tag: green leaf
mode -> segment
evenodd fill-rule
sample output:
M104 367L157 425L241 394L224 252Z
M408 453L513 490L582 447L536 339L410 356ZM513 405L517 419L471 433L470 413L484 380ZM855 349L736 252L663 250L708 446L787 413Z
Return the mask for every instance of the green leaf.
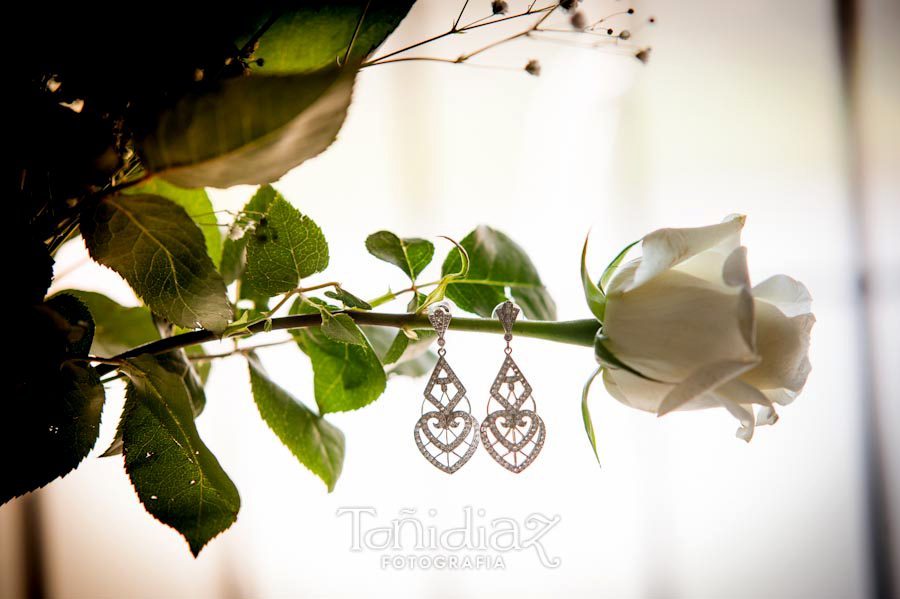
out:
M183 207L200 229L204 236L206 243L207 252L214 264L219 264L221 257L221 237L218 226L218 221L211 202L205 190L201 189L183 189L158 178L154 178L148 181L133 187L128 188L121 193L128 195L153 195L163 197Z
M82 302L90 310L95 326L93 340L90 351L93 356L112 357L144 344L161 338L154 324L150 310L145 307L126 308L102 294L94 292L78 290L66 290L60 293L72 295Z
M428 349L438 336L431 330L415 330L416 339L410 339L405 331L399 331L394 334L382 327L370 326L365 326L361 328L371 343L383 365L396 364L386 371L388 375L400 375L414 377L419 377L432 371L437 360L437 355Z
M0 480L0 504L49 483L73 470L90 452L98 437L105 392L94 369L83 363L64 362L54 376L27 382L4 392L4 433L0 438L0 467L4 473Z
M278 180L291 169L326 149L334 140L343 123L350 101L356 69L349 66L342 69L329 67L307 74L246 76L201 83L158 114L148 132L136 137L136 149L145 167L172 183L184 188L207 187L227 188L239 184L263 184Z
M82 217L81 228L88 250L94 260L118 272L153 311L169 321L186 328L202 327L218 333L223 332L232 314L223 281L206 252L205 241L201 232L183 209L169 200L157 196L143 195L139 196L109 196L102 199L93 210Z
M247 355L253 396L262 418L276 435L288 448L300 462L325 482L329 492L333 490L342 469L345 450L345 442L343 433L311 410L297 399L271 381L255 355Z
M365 310L372 310L372 306L368 303L347 291L341 287L337 287L334 291L326 291L324 295L330 298L335 299L343 303L345 307Z
M366 247L370 254L382 260L397 266L414 282L416 278L431 261L434 253L434 245L427 240L416 238L408 238L402 239L388 231L379 231L368 236L366 240Z
M269 297L297 288L302 278L324 270L328 264L328 245L319 227L308 217L304 215L279 196L272 201L266 214L251 232L247 248L247 264L243 279L255 292Z
M203 389L206 379L202 377L187 358L188 353L196 355L204 353L203 348L198 345L193 345L188 347L163 354L155 354L160 366L181 378L191 397L191 406L195 418L199 416L206 404L206 395ZM133 308L140 312L147 322L156 323L152 328L152 334L159 338L161 333L166 337L170 337L177 332L184 332L181 328L176 332L171 324L154 317L147 308ZM123 445L122 436L122 427L118 426L116 430L116 434L112 442L99 457L108 458L122 454ZM121 306L104 296L99 296L123 310L130 310ZM209 364L207 364L207 374L209 371Z
M589 393L591 385L596 377L602 372L603 366L597 368L595 372L590 376L583 389L581 407L584 425L587 436L593 450L599 466L600 464L599 456L597 452L595 434L594 429L589 411L588 404Z
M69 325L66 329L67 355L72 356L85 357L89 355L95 333L95 324L92 318L92 314L87 306L72 294L58 293L46 301L45 306L55 311L63 317Z
M437 340L437 333L432 329L416 329L411 332L412 336L403 353L398 360L400 362L415 358L427 352L430 347ZM406 331L399 332L407 337L410 333Z
M114 438L114 439L103 453L99 455L100 458L113 457L123 454L123 446L122 433L118 429Z
M204 389L205 380L187 357L188 352L195 354L203 354L203 350L198 346L191 347L162 354L155 355L158 365L181 379L190 397L192 412L195 419L203 411L206 401ZM108 448L99 457L111 457L123 454L123 431L121 426L118 426L114 439Z
M260 219L266 215L271 204L275 199L282 196L270 185L262 185L244 207L229 229L228 236L223 244L220 271L227 286L241 277L244 273L246 261L246 248L249 238L246 234L247 230L257 225Z
M385 391L386 377L381 363L368 341L363 345L351 345L334 341L328 338L319 327L309 327L291 331L299 347L311 360L314 376L314 389L316 401L321 414L359 409L375 400ZM290 314L310 313L318 309L298 299L291 308Z
M222 261L220 269L227 284L239 279L238 292L238 304L244 311L242 317L254 321L268 316L270 294L256 289L244 279L247 259L247 246L253 235L254 229L264 222L264 228L269 224L268 212L275 199L285 201L282 195L269 185L264 185L259 187L229 228L228 237L224 243Z
M489 318L497 305L508 299L518 302L528 319L556 320L556 305L542 283L532 262L521 247L500 231L482 225L476 228L460 242L468 253L470 262L468 275L449 282L446 295L462 309ZM461 262L459 252L451 252L443 264L442 271L445 275L459 269Z
M242 210L241 216L244 220L245 224L254 224L258 223L260 217L265 216L268 212L269 208L276 199L284 199L282 195L270 185L266 184L260 186Z
M202 388L207 382L212 365L212 360L207 360L193 361L191 358L203 357L207 355L207 352L203 350L202 346L198 345L195 345L184 348L185 356L199 379ZM205 396L204 403L205 405Z
M432 371L437 361L437 355L429 349L437 338L436 331L429 329L414 330L415 338L409 340L403 352L397 360L396 365L389 371L389 375L400 375L414 377L422 376ZM406 331L400 331L399 335L406 337Z
M438 358L434 352L428 351L413 358L400 360L394 367L389 370L390 375L410 376L414 378L422 376L429 373L433 370Z
M228 528L235 520L240 507L240 500L237 490L212 453L201 440L195 426L190 395L181 377L162 366L156 357L147 355L128 360L123 370L129 377L126 393L126 402L121 422L126 469L141 502L152 516L176 530L185 537L195 557L209 540Z
M6 372L3 378L2 396L4 400L3 422L7 424L0 438L0 504L46 484L74 469L91 450L97 440L104 397L104 390L94 369L76 358L86 354L91 342L91 332L94 326L86 307L70 295L58 295L43 304L27 308L7 324L7 332L18 344L16 351L5 355Z
M401 357L409 344L410 340L403 331L393 332L387 328L374 326L362 326L360 328L368 339L382 364L387 365L398 361Z
M420 292L416 291L410 299L409 303L407 305L407 312L417 312L425 303L427 299L426 295Z
M248 285L241 288L240 300L242 307L246 312L251 321L269 318L269 300L255 294L254 290L250 289ZM247 300L252 304L246 305Z
M599 288L594 283L587 271L586 262L588 239L586 238L584 243L581 261L581 275L585 298L592 313L602 322L605 315L606 299L604 292Z
M284 12L259 39L259 46L253 58L263 58L263 66L252 66L254 71L264 73L280 73L307 72L343 61L352 42L349 61L357 61L369 55L397 26L413 5L414 0L340 0L299 7ZM242 47L249 39L272 15L272 11L266 11L258 16L247 29L247 33L236 41L236 47Z
M238 334L239 333L243 335L250 335L254 334L249 330L250 318L249 320L250 312L248 311L243 311L238 319L234 320L228 327L223 335L225 337L230 337Z
M395 333L388 328L368 325L361 325L360 329L367 338L380 361L385 365L389 363L386 358L394 340Z
M346 314L331 314L323 309L321 330L324 335L333 341L341 343L350 344L367 347L367 342L365 337L351 317Z
M167 371L179 377L188 393L194 419L201 414L206 404L206 399L203 382L193 364L188 358L186 351L183 349L156 355L157 363Z
M410 338L402 331L398 331L386 352L382 361L383 364L390 364L399 361L410 344Z
M244 271L246 258L246 246L248 240L244 238L234 239L227 238L223 243L219 270L223 278L223 281L226 286L230 284L241 277Z
M629 250L642 241L643 240L638 240L631 243L622 250L606 268L602 275L599 283L601 290L604 290L611 279L616 270L627 254Z
M416 313L423 313L427 307L443 300L447 292L448 285L453 281L458 279L465 278L469 271L470 263L468 253L464 247L451 238L442 236L455 245L456 253L450 252L458 261L458 269L449 272L445 272L439 282L425 298L426 299L419 301L418 291L410 301L408 308L417 305ZM444 267L448 266L445 259Z

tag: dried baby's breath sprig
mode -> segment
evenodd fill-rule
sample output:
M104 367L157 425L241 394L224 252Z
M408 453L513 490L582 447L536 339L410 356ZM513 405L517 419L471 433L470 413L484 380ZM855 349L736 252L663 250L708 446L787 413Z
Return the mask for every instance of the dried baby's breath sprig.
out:
M509 14L509 3L504 0L493 0L490 4L490 13L466 24L461 24L470 2L466 0L449 30L364 62L360 68L405 61L427 61L505 69L510 67L504 67L470 63L471 58L520 38L529 38L551 43L561 43L580 47L609 49L637 57L642 63L647 61L649 48L643 48L629 44L636 28L617 30L605 24L618 17L635 14L634 8L613 12L595 21L590 20L587 10L583 8L581 0L562 0L537 7L538 1L534 0L517 13ZM451 36L528 17L535 17L529 26L517 32L495 40L479 48L462 54L454 58L430 56L406 56L408 52ZM564 21L553 27L548 21L558 8L568 14L567 19L569 28L562 27ZM524 70L530 75L540 74L540 64L536 59L527 63ZM584 38L592 38L591 42L586 43ZM652 23L656 20L651 17L647 22Z

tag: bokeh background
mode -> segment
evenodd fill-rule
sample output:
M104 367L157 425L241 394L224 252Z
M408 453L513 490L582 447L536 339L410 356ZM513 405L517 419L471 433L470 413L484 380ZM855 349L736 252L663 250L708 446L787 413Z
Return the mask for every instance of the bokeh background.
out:
M583 385L595 366L590 349L516 338L513 353L532 384L549 436L540 458L519 477L500 470L482 451L452 478L427 465L414 446L411 431L419 413L424 380L391 379L384 397L362 410L328 417L348 436L343 475L333 493L299 464L258 418L241 357L215 363L199 431L240 490L243 505L237 523L193 559L180 535L155 521L142 509L118 459L95 458L112 438L122 400L120 387L110 390L98 447L74 474L0 508L0 596L24 595L31 565L43 564L43 591L57 597L449 597L453 596L690 597L858 597L882 595L900 568L900 443L894 433L900 421L900 90L900 5L891 0L756 2L586 0L581 6L593 20L633 7L636 14L611 17L609 26L633 32L630 42L587 48L594 39L518 40L477 57L475 66L406 61L362 71L346 124L332 148L284 177L275 187L321 226L331 247L331 264L320 280L338 280L365 298L403 285L399 271L367 255L363 239L380 228L406 236L461 238L481 222L506 232L528 251L557 302L561 319L588 318L577 273L582 242L591 226L590 264L596 273L626 244L659 227L709 225L734 212L748 215L744 236L754 281L785 272L809 286L817 319L810 354L813 370L805 390L774 427L759 428L749 445L733 437L737 422L723 410L672 414L662 419L621 406L598 383L590 395L602 466L599 470L583 433L579 403ZM403 551L351 551L351 526L341 507L373 507L371 526L387 526L407 509L441 530L461 525L467 505L480 515L476 524L541 514L561 520L541 541L560 567L543 568L532 549L503 554L505 569L383 569L381 555L416 554L409 542ZM503 353L497 336L449 333L447 354L479 416ZM112 273L88 263L79 241L59 253L56 286L102 290L125 304L136 300ZM449 28L462 2L420 0L382 51L397 49ZM260 352L274 380L313 406L309 362L287 345ZM488 28L423 50L422 55L454 57L503 35L502 28ZM238 210L254 190L241 188L211 193L217 208ZM487 14L489 2L476 0L466 10L471 20ZM533 57L543 65L540 78L521 71ZM30 530L40 543L28 555L21 541ZM632 56L647 45L653 48L646 66ZM450 247L436 239L441 258Z

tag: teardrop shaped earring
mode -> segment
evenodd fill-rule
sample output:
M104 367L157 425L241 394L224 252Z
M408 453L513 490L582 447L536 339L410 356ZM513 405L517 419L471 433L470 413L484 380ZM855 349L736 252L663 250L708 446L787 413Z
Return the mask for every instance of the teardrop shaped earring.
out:
M425 388L421 416L414 428L415 441L422 455L437 468L451 474L460 468L471 458L478 446L478 423L471 413L471 407L465 395L466 390L445 359L446 352L444 335L449 326L451 318L448 304L440 303L429 312L429 319L438 335L438 361ZM457 405L465 399L465 410L456 410ZM425 412L427 402L438 409ZM435 387L440 388L440 394L435 394Z
M491 387L487 416L481 424L480 433L483 446L497 463L514 473L519 473L532 463L542 449L546 435L545 425L536 412L536 404L532 396L532 389L511 356L512 329L520 310L509 300L495 308L495 313L503 326L507 345L505 349L506 357ZM530 409L524 405L530 400ZM492 406L501 408L492 412Z

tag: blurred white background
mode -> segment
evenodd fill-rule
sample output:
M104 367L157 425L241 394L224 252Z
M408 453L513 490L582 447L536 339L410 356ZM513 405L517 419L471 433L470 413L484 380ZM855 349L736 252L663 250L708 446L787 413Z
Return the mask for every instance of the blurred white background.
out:
M900 420L900 203L900 76L898 72L900 8L889 0L863 0L859 89L864 196L854 201L833 5L829 2L584 1L592 20L633 6L636 12L609 22L634 31L631 48L592 49L520 39L474 60L500 69L412 61L366 69L359 76L350 113L335 145L274 185L321 226L332 249L329 269L306 284L337 279L365 298L404 286L399 270L367 255L365 236L383 228L404 236L461 238L481 222L504 231L528 251L558 305L560 319L588 318L577 269L585 235L592 226L590 263L595 273L626 244L659 227L707 226L734 212L748 215L743 238L755 282L781 272L805 282L813 297L812 373L803 393L773 427L759 428L749 445L733 437L738 423L724 411L677 413L661 419L620 405L597 383L590 398L603 469L598 469L583 432L579 402L583 384L595 366L591 350L516 337L513 354L532 386L549 435L541 456L519 477L502 470L481 451L452 478L425 463L412 441L425 380L391 379L384 397L360 411L328 416L348 437L344 471L333 493L293 458L258 417L241 357L216 362L198 428L242 494L239 521L193 559L180 535L152 519L140 505L118 459L88 458L76 472L39 492L49 593L59 597L368 596L858 597L872 593L863 377L875 376L895 534L900 523L900 442L890 437ZM336 511L351 506L377 509L372 526L385 526L407 508L441 530L462 525L464 506L485 512L475 524L539 513L561 521L541 540L559 568L544 568L532 549L503 555L505 570L382 569L381 551L350 552L351 522ZM500 337L450 332L447 355L479 417L503 355ZM421 0L382 50L389 51L446 30L462 3ZM0 508L0 596L21 593L20 499ZM59 254L57 273L81 265L55 285L103 291L124 303L136 301L111 272L83 263L83 249L76 243ZM276 382L313 407L311 372L305 356L290 346L264 350L260 355ZM874 271L869 286L875 336L872 360L859 360L864 342L857 281L864 258ZM120 388L110 392L97 454L111 441L122 400ZM466 35L424 53L451 57L480 46L482 38ZM246 188L210 193L218 208L239 209L254 191ZM476 0L466 12L473 19L488 13L488 0ZM520 70L533 57L543 63L540 78ZM642 46L654 47L647 66L630 55ZM437 238L439 257L427 272L436 274L449 245Z

